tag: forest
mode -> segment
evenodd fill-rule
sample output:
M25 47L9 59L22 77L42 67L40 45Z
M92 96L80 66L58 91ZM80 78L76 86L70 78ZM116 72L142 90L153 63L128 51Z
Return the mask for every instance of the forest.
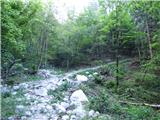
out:
M143 0L139 1L133 0L122 0L118 1L114 0L94 0L77 15L74 8L68 8L66 20L60 20L56 17L58 13L55 4L55 0L51 0L44 3L43 0L1 0L1 119L4 120L160 120L160 1ZM83 106L82 102L86 103Z

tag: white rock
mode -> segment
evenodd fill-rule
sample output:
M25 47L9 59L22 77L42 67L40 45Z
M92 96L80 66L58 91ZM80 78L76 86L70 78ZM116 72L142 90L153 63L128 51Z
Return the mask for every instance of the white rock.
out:
M66 111L66 109L61 105L57 104L56 107L57 112L60 113L65 113Z
M36 114L29 120L48 120L48 117L43 114Z
M76 92L73 92L70 98L71 102L88 102L88 98L87 97L81 89L78 90L74 91Z
M88 71L84 73L86 73L88 76L89 72Z
M52 106L48 105L47 104L46 109L49 109L47 110L52 111L53 110Z
M88 78L91 80L94 80L94 76L91 74L89 76L88 74Z
M91 74L89 74L88 77L91 78L94 76Z
M46 112L44 111L45 109L45 103L38 103L40 104L35 104L35 106L34 107L38 110L36 111Z
M69 120L69 116L68 115L64 115L63 117L62 115L62 120Z
M98 73L96 72L94 72L93 75L98 75Z
M65 109L69 107L69 103L65 102L61 102L61 107L62 105Z
M16 92L12 92L12 95L16 95L18 93Z
M10 118L9 116L7 120L14 120L14 117L11 116Z
M27 116L31 116L33 114L29 111L26 111L25 114Z
M22 105L17 105L16 107L16 111L17 113L22 112L24 112L25 107Z
M55 113L51 115L51 119L49 120L58 120L58 117Z
M15 99L19 102L22 101L22 98L17 98Z
M35 91L34 91L36 95L43 96L47 96L47 89L43 88L39 88L41 89L35 89Z
M27 120L27 117L26 116L22 116L21 119L22 120Z
M67 102L68 100L69 99L65 97L63 100L63 101Z
M95 112L94 110L90 110L88 114L89 117L93 117Z
M23 83L19 85L21 86L20 87L25 89L28 88L29 85L27 83Z
M70 110L69 110L65 113L70 114L73 112Z
M97 110L94 115L94 117L96 117L100 115L100 114Z
M3 94L8 93L11 91L7 88L9 87L2 87L1 89L1 93L5 93Z
M76 79L79 83L80 82L88 81L88 78L86 76L82 75L76 75Z
M72 115L73 114L79 117L80 118L82 118L86 116L86 112L82 106L78 106L77 108L72 111Z
M13 90L18 90L20 88L17 84L16 86L13 86Z
M32 112L33 114L36 110L37 112L37 108L33 106L33 107L30 108L30 109Z

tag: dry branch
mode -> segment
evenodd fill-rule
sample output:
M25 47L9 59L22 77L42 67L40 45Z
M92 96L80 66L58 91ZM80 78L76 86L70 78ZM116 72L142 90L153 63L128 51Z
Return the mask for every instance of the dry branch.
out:
M126 101L118 101L123 104L127 104L139 106L146 106L151 107L156 109L160 109L160 104L155 104L141 103L137 103Z

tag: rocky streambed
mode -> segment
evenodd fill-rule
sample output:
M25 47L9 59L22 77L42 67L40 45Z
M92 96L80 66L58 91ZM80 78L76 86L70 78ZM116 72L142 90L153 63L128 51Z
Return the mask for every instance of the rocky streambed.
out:
M98 67L87 68L74 71L66 73L63 75L59 75L48 70L40 70L37 74L46 78L44 80L31 82L23 83L16 85L12 87L8 86L1 86L1 93L5 93L9 92L14 96L16 96L20 91L22 95L15 97L16 101L20 104L16 105L15 112L16 114L7 118L9 120L82 120L85 116L94 117L98 116L99 112L98 111L90 110L86 110L85 107L86 105L89 101L87 97L83 91L78 87L79 85L80 84L91 79L92 79L92 75L88 72L86 71L93 70L100 68L102 66L98 66ZM89 75L86 76L78 73L85 72ZM20 101L24 101L25 99L25 105L24 103ZM97 74L96 72L93 74Z

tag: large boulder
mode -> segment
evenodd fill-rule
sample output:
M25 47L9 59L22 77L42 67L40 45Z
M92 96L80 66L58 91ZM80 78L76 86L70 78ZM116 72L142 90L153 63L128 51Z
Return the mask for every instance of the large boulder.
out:
M70 98L71 102L88 102L88 98L87 97L81 89L78 90L74 91L76 92L73 92Z
M74 91L70 97L71 105L74 105L75 107L75 108L72 112L72 114L76 116L77 117L79 117L75 119L79 119L82 118L87 115L86 114L85 106L84 105L86 104L82 104L88 102L88 98L87 97L81 89L78 89L80 90L76 90L75 93Z

